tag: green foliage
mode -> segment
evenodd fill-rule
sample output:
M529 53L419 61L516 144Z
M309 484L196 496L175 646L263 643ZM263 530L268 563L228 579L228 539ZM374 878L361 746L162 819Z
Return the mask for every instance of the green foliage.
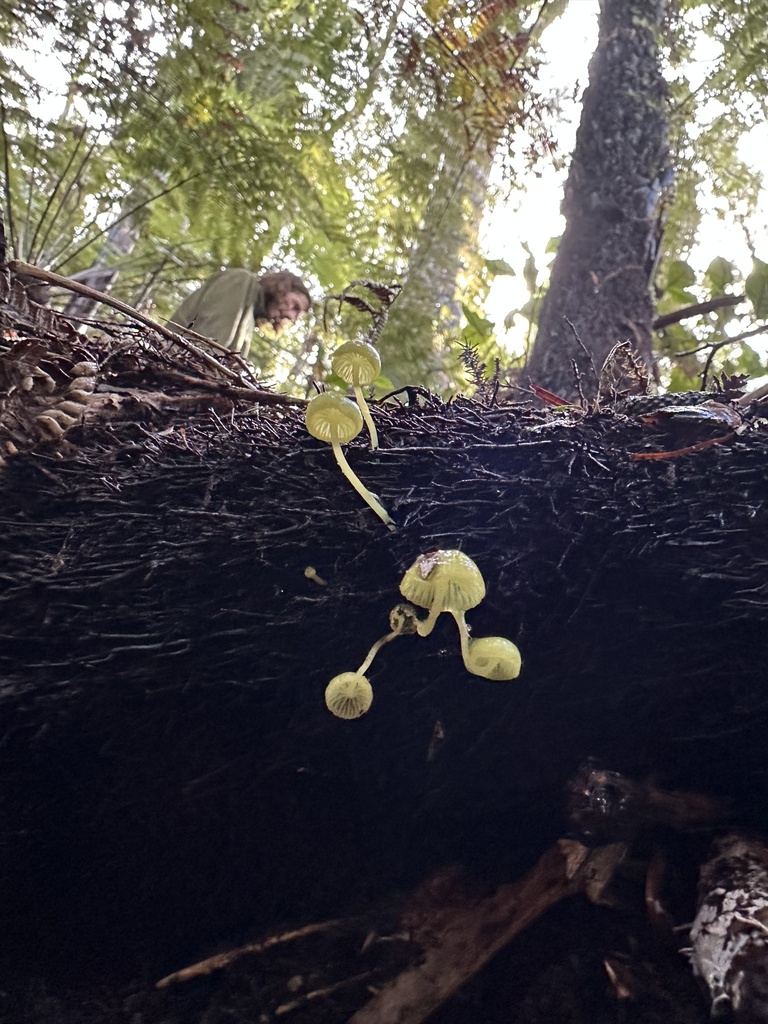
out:
M463 344L473 347L481 346L493 337L495 324L471 309L466 304L462 304L462 310L467 322L461 332L461 336Z
M679 303L695 303L695 295L688 289L695 284L696 278L695 272L688 263L682 260L675 260L668 264L666 279L666 291L671 298Z
M708 384L715 374L746 374L753 378L764 376L768 368L768 363L748 343L747 338L768 332L768 324L755 324L755 317L760 321L768 321L768 265L755 259L753 272L742 282L738 269L729 261L717 256L710 264L701 282L691 282L689 290L685 283L690 280L690 269L677 268L669 279L677 287L664 292L659 301L659 310L662 314L730 296L737 299L742 289L750 303L742 301L720 306L713 310L688 317L683 321L668 325L659 331L656 345L663 373L663 384L671 391L688 390Z
M750 275L745 280L745 293L752 303L755 315L758 319L768 319L768 264L753 256L753 269Z
M729 286L733 285L736 278L736 268L732 262L720 257L715 257L709 265L705 273L705 283L713 297L724 295Z
M482 258L477 236L494 160L501 162L523 125L538 150L551 146L541 116L547 105L533 86L537 37L567 2L432 0L412 5L398 0L116 0L102 8L81 0L0 0L0 80L5 221L15 254L73 276L101 263L120 271L111 286L119 298L167 316L188 290L220 266L287 266L310 276L315 291L337 291L360 276L405 285L380 342L388 384L423 383L446 391L462 379L458 356L462 342L471 344L489 366L501 353L483 304L492 277L514 273L503 260ZM758 260L744 283L733 265L718 256L699 282L689 262L703 200L744 217L753 209L761 178L739 155L742 136L768 114L768 0L682 1L667 28L677 178L667 213L664 257L659 272L660 312L745 289L757 318L768 319L765 265ZM666 329L659 345L668 375L694 381L723 337L753 328L741 309L724 308ZM300 332L254 338L252 356L261 372L278 374L322 356L330 341L320 329L310 345ZM542 293L541 272L529 250L522 275L530 298L506 318L524 317L532 338ZM708 370L727 365L765 369L743 342L714 351ZM349 309L334 330L346 338L360 325ZM690 61L701 38L715 46L713 59ZM55 61L62 67L61 87L49 73Z
M768 55L768 0L728 0L715 4L705 0L682 0L667 26L668 59L671 96L671 124L675 177L671 208L667 212L664 240L667 260L677 258L693 244L703 205L744 218L754 211L762 183L762 173L746 164L741 151L741 142L753 127L764 124L768 110L768 80L764 74Z
M79 274L95 263L120 271L111 286L118 298L154 305L159 315L170 313L188 288L222 265L285 265L310 275L318 287L337 290L356 277L405 282L406 288L381 345L393 377L443 386L454 374L450 344L459 334L457 289L479 295L488 274L476 245L492 158L521 122L536 117L536 100L522 59L540 30L565 4L558 0L541 11L535 0L499 0L483 7L455 0L410 7L402 0L263 0L117 1L101 11L84 2L44 4L37 0L22 0L0 28L0 78L6 98L4 150L8 173L5 208L15 253L67 274ZM30 49L52 46L63 67L66 95L57 98L12 58L11 46ZM263 370L274 363L268 345L255 340L252 350ZM30 104L36 96L45 101L30 122Z
M486 259L484 262L485 267L490 274L494 276L515 276L515 271L505 260L498 260Z

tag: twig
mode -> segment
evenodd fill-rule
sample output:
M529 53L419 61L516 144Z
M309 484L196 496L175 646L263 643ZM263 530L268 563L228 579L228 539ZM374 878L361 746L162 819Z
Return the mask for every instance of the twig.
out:
M0 133L2 137L4 158L3 195L7 211L9 239L11 246L11 251L16 252L16 238L11 199L11 172L9 144L5 128L6 118L5 106L0 97Z
M745 300L747 296L743 295L724 295L704 302L693 304L675 311L657 317L651 325L654 330L660 330L675 323L714 311L718 309L736 306Z
M42 253L57 219L62 212L72 190L78 182L80 175L97 146L98 134L82 159L71 181L68 185L51 218L40 241L39 252L35 253L35 247L39 233L43 230L46 218L53 205L60 188L63 184L76 158L80 148L86 137L86 130L83 126L70 157L49 194L45 205L41 213L29 244L26 248L26 260L38 260Z
M702 391L706 390L707 384L707 380L714 358L718 350L724 346L724 342L713 346L708 354L705 361L704 366L701 372L700 377L701 382L700 387Z
M732 431L725 435L710 439L682 448L676 450L657 452L634 453L629 456L633 460L661 460L673 458L701 451L711 447L717 444L725 443L733 439L736 435L738 431Z
M582 376L575 358L570 360L575 383L579 398L579 402L581 409L585 412L587 411L589 406L584 394L582 386Z
M706 350L712 346L716 346L716 350L725 346L739 342L753 336L768 332L768 324L765 324L725 339L722 341L714 343L706 343L695 349L677 353L676 356L686 356L698 354Z
M599 386L599 375L595 366L591 352L584 343L580 337L573 323L568 317L564 317L565 322L568 324L577 342L588 359L590 365L595 379L595 383Z
M768 396L768 383L756 389L752 392L747 394L736 400L736 404L740 406L745 406Z
M371 977L373 971L367 971L357 975L347 978L326 987L308 992L287 1003L281 1004L273 1011L275 1017L283 1016L297 1009L315 999L327 997L342 989L361 982Z
M204 171L197 171L174 184L154 194L127 210L96 233L88 238L73 252L67 252L63 259L59 259L67 249L61 250L52 258L59 261L53 265L59 267L66 261L70 260L85 250L94 242L114 227L154 201L165 196L205 173ZM96 222L92 219L91 223L96 227Z
M213 390L233 398L253 399L254 393L253 389L208 380L185 373L173 367L171 367L163 371L164 376L191 384L204 389ZM300 407L306 406L308 399L278 392L259 390L257 399L265 404L288 405Z
M249 954L262 952L274 946L328 930L343 923L342 918L307 925L301 928L271 936L260 942L255 942L212 956L166 976L156 983L155 988L160 989L198 977L209 975L228 966L243 957Z

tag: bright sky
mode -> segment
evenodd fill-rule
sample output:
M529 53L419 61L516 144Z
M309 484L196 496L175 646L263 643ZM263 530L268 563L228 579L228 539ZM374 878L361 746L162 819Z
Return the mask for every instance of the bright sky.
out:
M527 324L521 317L507 333L502 323L509 312L524 305L529 296L522 274L527 255L520 243L528 243L540 272L555 257L545 252L548 241L563 232L564 220L559 213L567 167L558 173L549 162L543 162L536 175L530 174L524 190L486 217L481 236L484 250L489 258L506 260L516 271L516 278L503 277L495 279L485 306L488 317L495 322L498 340L512 351L521 351L524 344ZM564 104L558 132L559 144L567 162L575 140L582 93L588 82L588 64L597 42L598 0L572 0L564 14L547 29L542 38L549 61L539 74L542 87L564 88L569 99ZM745 276L751 270L751 257L743 231L734 220L721 217L714 211L702 221L697 244L687 258L697 271L703 271L715 256L722 256L736 264ZM741 154L751 163L761 167L768 148L768 126L762 124L745 140ZM768 237L768 197L764 192L759 213L751 225L758 256L768 262L768 253L762 240ZM703 50L695 54L704 72L714 54ZM761 335L750 342L764 355L768 351L768 341Z

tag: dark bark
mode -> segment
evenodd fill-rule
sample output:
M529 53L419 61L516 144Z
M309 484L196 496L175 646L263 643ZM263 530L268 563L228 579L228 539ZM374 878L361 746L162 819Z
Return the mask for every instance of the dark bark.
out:
M531 381L567 398L578 396L573 364L577 367L583 392L591 397L597 390L597 373L616 342L629 340L650 372L654 365L651 330L655 312L649 288L659 242L659 209L667 173L668 158L665 84L660 73L658 34L664 7L663 0L603 0L598 47L590 65L590 84L585 93L581 120L562 205L567 224L553 267L550 287L542 304L537 336L525 374Z

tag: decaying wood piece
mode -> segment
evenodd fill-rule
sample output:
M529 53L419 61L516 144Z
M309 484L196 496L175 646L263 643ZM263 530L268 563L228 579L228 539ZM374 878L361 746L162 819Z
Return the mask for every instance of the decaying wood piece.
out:
M544 854L533 868L519 881L501 886L492 897L459 907L439 908L426 914L414 925L412 938L425 950L423 962L399 975L351 1018L349 1024L420 1024L453 995L510 941L549 908L567 896L584 892L593 902L600 902L606 887L626 852L626 844L618 843L591 850L572 840L560 840Z
M716 842L713 855L701 868L699 886L699 907L691 931L691 961L694 972L705 982L711 996L713 1017L731 1014L736 1021L768 1022L768 847L759 841L731 833Z

